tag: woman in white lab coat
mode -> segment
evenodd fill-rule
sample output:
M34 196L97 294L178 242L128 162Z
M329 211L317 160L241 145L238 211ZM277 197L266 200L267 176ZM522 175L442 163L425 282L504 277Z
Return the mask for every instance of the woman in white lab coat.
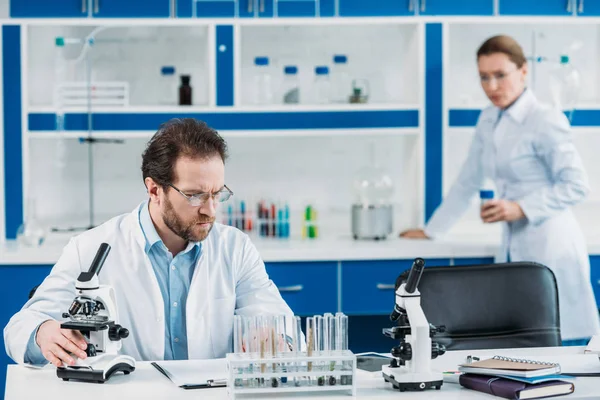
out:
M534 261L547 266L554 272L558 285L562 339L569 341L584 340L600 332L598 312L590 280L590 268L585 239L570 207L580 202L588 192L588 179L579 155L572 141L572 134L568 120L561 111L541 105L526 84L527 64L522 49L515 40L507 36L495 36L483 43L476 55L482 88L493 105L483 110L478 121L475 134L466 160L455 183L424 229L414 229L400 233L405 238L436 238L448 231L468 208L471 198L481 189L484 179L493 179L498 191L495 199L486 203L481 210L481 219L487 223L502 222L503 236L501 251L496 261Z

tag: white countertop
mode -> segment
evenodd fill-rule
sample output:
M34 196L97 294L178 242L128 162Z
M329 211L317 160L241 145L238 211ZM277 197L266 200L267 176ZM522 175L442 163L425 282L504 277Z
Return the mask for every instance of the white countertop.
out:
M40 370L30 369L24 366L8 365L5 400L48 398L49 393L54 393L62 399L87 399L92 400L125 398L130 399L170 399L170 400L199 398L206 399L228 399L226 388L187 390L179 388L153 368L149 362L138 362L135 371L127 376L118 374L101 386L94 384L73 381L65 382L56 377L55 367L48 366ZM481 357L490 357L497 354L506 356L533 359L544 357L560 363L581 364L584 358L593 370L597 371L595 364L600 368L597 357L583 355L584 347L558 347L554 348L536 348L460 351L450 351L432 361L432 369L440 371L455 370L460 363L464 363L467 355L475 355ZM464 400L493 399L493 396L464 388L455 383L444 382L440 390L431 390L424 392L407 392L401 393L383 380L380 373L373 373L357 370L357 399L441 399ZM600 377L581 377L579 378L564 378L574 383L576 390L565 399L597 399ZM351 398L347 393L331 393L314 392L277 395L252 395L241 397L249 399L263 398L276 399L307 398L335 400L345 400Z
M390 236L386 241L355 241L349 235L331 238L321 238L310 240L253 238L253 242L259 251L265 262L284 261L329 261L384 259L408 259L418 257L431 258L492 257L497 248L497 244L485 241L480 238L458 238L435 241L425 240L409 240ZM16 241L8 241L0 245L0 264L52 264L56 262L68 240L68 236L63 235L51 236L39 247L27 247L18 245Z
M467 234L455 234L439 240L421 240L399 239L396 234L383 241L353 240L350 235L318 238L313 240L252 238L256 246L265 262L286 261L325 261L411 259L416 257L429 258L470 258L493 257L499 246L495 235ZM70 236L62 234L49 236L40 247L31 247L19 246L16 241L8 241L0 244L0 265L17 264L27 265L40 264L55 264L60 255ZM589 237L588 247L590 254L600 254L600 236Z

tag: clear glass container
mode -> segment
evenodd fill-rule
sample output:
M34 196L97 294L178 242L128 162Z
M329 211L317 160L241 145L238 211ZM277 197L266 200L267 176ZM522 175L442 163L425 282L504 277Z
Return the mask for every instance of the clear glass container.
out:
M331 84L329 74L329 68L326 66L316 66L315 69L314 92L314 104L331 104Z
M175 106L178 104L178 95L177 78L175 74L176 71L174 66L162 66L160 73L160 78L158 84L158 104L164 105Z
M557 65L551 70L548 83L551 97L550 101L553 106L567 112L571 112L575 109L581 85L581 80L579 72L570 61L569 55L562 55Z
M25 217L25 219L22 224L18 229L17 234L17 241L20 245L28 247L36 247L41 245L44 241L47 234L47 230L40 222L37 217L36 201L32 198L27 199L27 207Z
M282 100L284 104L296 104L300 103L300 91L298 75L298 68L295 66L284 66L284 77L282 85Z
M332 96L332 102L337 103L348 103L349 99L352 94L352 83L349 72L347 55L335 55L333 58L333 65L331 74Z
M392 197L394 191L393 182L391 178L384 169L374 166L367 166L360 169L356 175L354 183L355 201L355 205L361 205L365 207L391 205Z
M268 105L272 104L273 100L271 76L269 65L269 57L256 57L254 61L255 66L254 81L254 104L259 105Z

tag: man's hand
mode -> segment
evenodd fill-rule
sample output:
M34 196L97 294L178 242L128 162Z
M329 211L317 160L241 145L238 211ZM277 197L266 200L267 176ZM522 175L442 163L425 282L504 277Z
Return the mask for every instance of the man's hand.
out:
M61 329L59 321L50 320L43 323L38 329L35 340L40 348L43 355L48 361L57 367L62 367L64 363L68 365L74 365L75 361L73 357L67 353L71 353L81 359L85 359L87 356L85 351L87 347L87 343L81 332L68 329Z
M482 206L480 215L483 221L487 223L490 223L502 221L508 221L506 222L515 221L524 218L525 216L521 208L518 203L508 200L501 199L497 200L489 200Z
M400 233L400 237L404 238L415 239L429 239L429 238L422 229L410 229Z

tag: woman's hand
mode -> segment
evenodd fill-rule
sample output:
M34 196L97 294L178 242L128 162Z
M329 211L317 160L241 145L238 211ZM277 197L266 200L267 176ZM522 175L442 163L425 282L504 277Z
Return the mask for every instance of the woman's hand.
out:
M511 221L516 221L525 217L523 211L517 202L501 199L500 199L498 200L489 200L482 206L480 215L484 222L489 223L504 221L510 222Z
M429 239L429 238L422 229L411 229L400 233L400 237L404 238L415 239Z

